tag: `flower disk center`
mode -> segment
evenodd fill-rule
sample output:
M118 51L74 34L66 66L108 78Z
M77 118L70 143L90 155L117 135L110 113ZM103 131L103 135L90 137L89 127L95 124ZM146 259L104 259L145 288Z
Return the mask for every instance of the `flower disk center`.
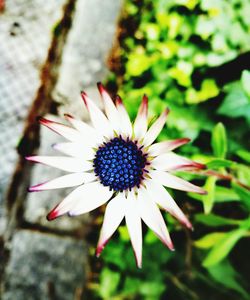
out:
M143 178L143 174L145 166L147 161L146 156L137 145L133 142L129 140L125 140L120 137L112 139L108 142L101 146L99 148L96 153L94 161L94 170L96 174L99 178L101 182L104 186L108 186L112 189L116 191L122 191L133 188L135 186L139 187L140 183Z

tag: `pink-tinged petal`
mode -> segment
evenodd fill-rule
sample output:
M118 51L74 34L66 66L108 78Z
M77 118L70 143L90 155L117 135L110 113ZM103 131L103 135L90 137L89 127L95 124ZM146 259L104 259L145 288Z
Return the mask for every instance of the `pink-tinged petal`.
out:
M157 143L154 144L149 147L148 152L150 156L157 156L173 150L180 146L181 146L191 141L187 138L180 138L182 139L170 140Z
M113 136L113 130L110 123L106 117L103 113L96 105L87 95L85 92L81 92L81 95L84 102L88 110L90 115L91 121L96 130L106 137L110 137Z
M96 256L99 257L102 251L110 238L119 226L125 215L125 202L126 200L123 193L120 193L108 203L105 212L104 219L99 239L96 252Z
M170 171L171 170L181 170L186 169L184 170L191 169L201 169L205 168L205 165L195 162L172 152L162 154L153 159L151 162L152 167L158 170Z
M130 237L131 242L134 252L136 260L137 266L137 267L141 268L142 264L142 232L141 219L137 210L136 206L136 202L137 200L133 194L134 193L129 193L128 197L125 202L125 217L126 223Z
M91 211L102 205L108 201L112 196L113 192L109 190L109 188L104 186L98 182L94 182L92 183L86 184L82 186L81 195L80 192L77 196L79 201L76 202L74 206L68 213L70 216L74 216L86 213Z
M100 82L96 84L97 85L100 93L103 100L105 111L108 118L114 130L118 133L120 133L120 128L119 123L120 125L120 119L119 114L115 105L113 101L106 90Z
M80 120L76 119L72 116L68 114L65 114L65 118L78 130L81 135L83 139L82 139L84 144L97 145L97 144L102 142L103 136L98 133L96 129L95 129L91 126Z
M172 242L168 231L164 220L158 207L151 199L148 193L144 188L140 188L138 192L138 200L137 204L138 206L138 210L142 219L144 222L159 238L170 250L174 250L174 247Z
M92 160L94 157L94 150L89 146L78 143L64 142L66 143L57 143L53 145L52 144L53 149L54 149L62 153L73 157L80 158L86 160Z
M39 163L56 168L73 173L86 171L91 169L94 167L93 166L90 162L71 157L53 156L28 156L30 157L26 157L26 160L34 162Z
M152 125L147 132L145 136L143 141L143 145L146 147L152 144L156 138L157 138L164 126L165 125L167 116L169 112L169 109L165 109L159 117Z
M164 185L164 186L179 190L201 194L207 194L207 192L203 189L185 180L171 174L167 172L161 171L155 171L151 170L150 173L150 175L152 179L157 181L160 184Z
M63 188L72 187L80 185L84 183L85 183L96 180L95 174L91 173L71 173L73 174L68 174L54 179L40 184L29 187L29 192L34 192L47 190Z
M47 218L49 221L67 213L71 215L77 215L81 214L86 213L100 206L109 200L112 196L112 192L107 188L103 186L98 182L92 182L80 186L73 191L58 205L48 214Z
M79 141L81 138L80 134L74 129L70 127L60 123L48 120L44 118L41 117L38 119L40 123L41 124L47 127L65 138L72 142Z
M145 182L147 190L150 195L151 199L156 202L159 206L168 212L172 215L188 228L192 229L192 225L190 222L178 206L172 197L162 185L152 180L148 180Z
M132 135L132 125L129 116L123 103L121 98L118 96L116 96L116 106L119 114L120 122L120 127L121 133L123 137L131 137Z
M148 120L147 122L148 108L148 97L145 95L144 94L142 101L142 102L138 111L138 113L134 123L134 131L135 139L141 140L145 135L147 130Z

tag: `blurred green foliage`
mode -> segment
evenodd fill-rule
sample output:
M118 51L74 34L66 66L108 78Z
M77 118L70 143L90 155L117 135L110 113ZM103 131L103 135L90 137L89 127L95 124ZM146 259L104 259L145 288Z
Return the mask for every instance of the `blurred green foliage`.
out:
M167 126L158 140L171 138L188 137L192 139L192 143L181 148L180 153L207 165L207 170L199 174L187 174L183 172L180 175L201 185L208 191L207 195L185 194L174 191L174 199L190 217L195 229L193 234L184 229L169 215L164 215L176 247L175 253L170 253L150 231L145 231L143 261L143 270L136 269L127 231L125 226L120 227L119 232L107 246L103 253L103 263L97 295L103 299L223 299L249 299L250 288L249 279L250 195L249 143L250 105L250 71L242 69L233 81L230 75L236 71L229 68L225 74L219 71L230 61L235 61L243 53L250 52L250 0L172 0L138 1L126 0L123 17L138 25L132 36L129 31L121 42L121 61L124 68L124 74L118 78L115 73L110 77L108 84L118 86L119 94L123 97L132 119L135 117L143 93L149 96L149 112L151 118L160 113L163 107L169 106L171 110Z

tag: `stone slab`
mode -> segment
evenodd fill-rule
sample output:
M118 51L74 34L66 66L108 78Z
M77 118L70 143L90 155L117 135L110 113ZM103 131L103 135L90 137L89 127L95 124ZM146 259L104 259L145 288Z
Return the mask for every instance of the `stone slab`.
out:
M59 237L38 232L23 230L16 232L13 238L11 247L10 258L4 277L4 289L3 300L47 300L51 299L56 300L60 300L79 299L75 297L81 293L85 278L86 266L86 246L82 241L78 241L70 238L63 237Z
M22 134L25 120L29 108L33 101L40 83L40 70L46 59L51 42L53 27L61 17L62 13L62 8L66 0L52 0L48 1L38 0L29 1L25 0L10 0L5 2L5 7L0 16L0 122L0 163L1 167L0 178L0 236L4 229L4 219L5 215L4 204L5 193L10 181L10 177L16 165L17 157L16 147Z
M53 95L54 100L61 104L59 110L60 114L69 113L73 115L86 118L86 111L84 112L81 98L80 97L80 91L84 89L95 99L98 99L98 94L96 86L97 82L103 80L106 76L108 72L106 65L106 60L114 44L117 24L121 10L122 0L82 0L77 2L75 17L67 40L62 58L62 64L60 69L59 76Z

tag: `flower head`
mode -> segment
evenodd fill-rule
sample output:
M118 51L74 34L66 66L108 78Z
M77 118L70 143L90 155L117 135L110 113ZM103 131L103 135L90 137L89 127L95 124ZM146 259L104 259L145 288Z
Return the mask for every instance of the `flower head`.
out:
M155 122L148 128L148 98L144 96L136 118L132 124L120 97L117 96L115 104L100 82L98 87L103 100L105 115L83 91L82 97L90 115L91 126L69 115L64 115L71 126L65 125L42 118L39 119L40 123L64 137L68 141L54 145L55 149L68 156L32 156L26 157L27 160L40 163L69 172L68 174L29 188L29 191L38 191L69 187L77 187L47 215L48 220L52 220L66 213L71 216L87 213L108 202L97 248L97 257L104 247L124 218L126 223L138 266L141 267L142 253L142 221L150 228L169 249L174 250L173 245L159 207L169 212L188 228L193 227L189 221L164 187L203 194L204 190L172 174L176 170L200 169L204 166L173 153L172 150L188 142L187 138L166 141L153 144L165 124L169 109L164 110Z

